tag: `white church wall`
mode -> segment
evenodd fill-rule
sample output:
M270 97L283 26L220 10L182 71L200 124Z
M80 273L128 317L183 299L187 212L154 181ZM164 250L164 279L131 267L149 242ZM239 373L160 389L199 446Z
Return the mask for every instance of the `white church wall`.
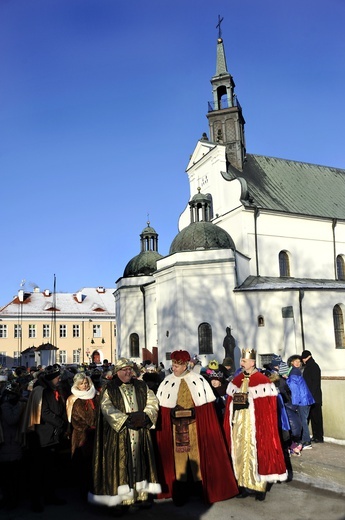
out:
M238 313L237 327L232 331L240 350L244 346L257 348L259 356L273 353L281 355L286 361L290 355L299 354L305 349L310 350L320 366L324 376L345 376L345 349L335 349L333 314L333 306L342 299L345 295L336 291L318 291L306 290L301 294L302 318L300 311L300 296L299 291L265 291L236 293L236 305ZM292 308L292 318L283 317L283 309ZM258 316L262 316L264 320L264 327L258 326Z
M198 338L198 326L205 321L211 325L213 338L213 352L211 356L223 359L224 353L222 345L225 334L225 330L235 313L233 302L233 291L235 280L234 258L231 250L218 250L216 251L201 251L185 253L177 253L158 262L158 271L154 274L157 281L157 299L159 331L158 336L159 349L162 354L181 348L186 349L194 354L199 353ZM166 267L169 259L171 268ZM169 330L169 337L165 334Z

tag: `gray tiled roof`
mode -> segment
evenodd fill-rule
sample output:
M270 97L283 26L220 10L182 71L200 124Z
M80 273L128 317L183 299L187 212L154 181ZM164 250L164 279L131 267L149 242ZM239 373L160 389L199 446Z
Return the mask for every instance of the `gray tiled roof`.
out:
M321 279L296 278L290 277L275 277L253 276L249 276L235 291L249 291L272 290L296 290L300 289L307 290L333 290L337 289L341 290L345 290L345 281L341 280Z
M253 204L269 210L320 217L345 219L345 170L336 168L263 156L248 154L243 172L230 176L241 176L246 180L249 194L253 199ZM244 201L245 206L251 206L250 201Z

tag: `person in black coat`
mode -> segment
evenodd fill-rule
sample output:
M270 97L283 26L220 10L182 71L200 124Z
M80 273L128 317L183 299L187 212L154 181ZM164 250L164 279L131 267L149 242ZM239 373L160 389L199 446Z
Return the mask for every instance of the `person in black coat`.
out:
M36 512L43 512L45 504L61 505L66 502L55 495L55 491L57 484L59 461L59 452L66 435L67 427L67 419L65 403L59 391L60 373L59 365L47 366L41 377L39 377L28 401L26 419L26 434L29 463L31 460L31 475L30 475L32 510Z
M312 442L319 443L324 442L323 420L322 411L322 401L321 378L321 370L319 366L314 360L310 351L306 350L302 352L301 357L304 365L303 376L312 395L315 401L310 410L309 419L311 423L312 431Z

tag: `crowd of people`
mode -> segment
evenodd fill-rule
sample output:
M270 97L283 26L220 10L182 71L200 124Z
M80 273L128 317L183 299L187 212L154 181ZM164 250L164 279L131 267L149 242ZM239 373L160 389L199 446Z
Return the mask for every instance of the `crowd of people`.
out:
M71 479L82 499L96 507L129 508L133 503L137 507L151 507L155 498L171 498L176 506L182 506L194 495L210 504L235 497L242 499L252 496L262 502L273 483L292 479L291 456L300 456L303 449L311 449L313 442L323 442L321 378L320 369L309 350L291 357L285 362L277 355L262 369L257 369L255 349L242 349L240 366L236 371L233 359L228 356L221 362L212 358L206 367L186 350L177 350L171 353L171 368L145 361L139 365L127 358L119 358L112 366L106 359L102 366L62 367L57 364L29 369L18 367L15 373L0 379L0 506L12 510L18 502L17 489L12 485L29 466L31 475L26 488L33 512L43 512L47 504L63 505L66 501L57 494L59 473L56 469L63 453L69 457ZM308 419L311 423L312 438L309 433Z

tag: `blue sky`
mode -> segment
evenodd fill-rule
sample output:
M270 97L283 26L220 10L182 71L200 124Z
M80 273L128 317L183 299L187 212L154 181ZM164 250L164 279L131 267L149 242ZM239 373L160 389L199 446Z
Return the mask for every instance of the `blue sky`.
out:
M129 260L140 252L140 234L148 219L159 234L159 252L165 256L177 231L178 217L188 202L189 188L185 171L189 157L203 132L208 132L207 102L212 100L210 78L215 74L218 14L223 17L222 30L229 72L233 75L246 122L247 152L345 168L344 126L345 58L345 2L341 0L258 0L144 0L0 0L0 217L1 235L0 306L9 302L25 280L27 290L36 286L52 289L55 273L58 291L73 292L85 286L114 287Z

